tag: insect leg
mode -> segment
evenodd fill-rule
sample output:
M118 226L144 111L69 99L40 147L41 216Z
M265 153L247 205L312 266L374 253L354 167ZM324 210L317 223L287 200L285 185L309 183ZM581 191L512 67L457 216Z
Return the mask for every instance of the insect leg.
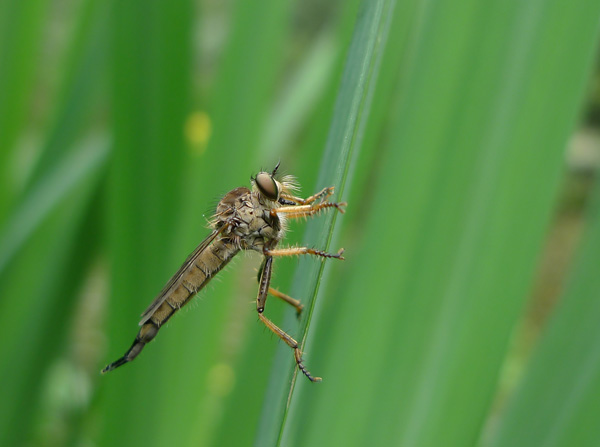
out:
M298 344L294 339L264 316L262 313L259 313L259 319L273 332L289 346L294 350L294 354L296 362L301 372L312 382L320 382L322 379L319 377L312 376L310 372L306 368L303 361L301 352L298 346Z
M286 247L288 248L274 249L264 249L263 252L268 256L291 256L308 254L321 257L328 258L334 258L344 260L345 258L343 257L344 249L342 248L335 254L330 253L315 249L304 247Z
M305 199L286 194L281 194L281 198L282 197L298 204L303 205L309 204L320 198L324 197L324 201L325 200L332 195L333 195L335 187L327 187L319 192Z
M315 382L321 381L321 378L312 376L310 372L305 368L298 342L277 326L271 321L263 315L264 307L267 297L272 270L272 257L267 255L263 266L259 283L259 290L257 298L257 309L259 318L265 325L291 348L294 350L294 356L297 364L300 370L310 381Z
M268 293L274 296L295 307L297 315L299 318L304 307L300 301L293 298L283 293L276 289L269 287L268 289ZM260 285L261 282L261 278L264 266L266 262L266 257L262 263L257 276L257 280Z
M335 208L342 213L346 212L342 207L347 206L346 202L320 202L314 205L308 204L304 205L284 206L272 209L269 213L273 216L280 215L285 215L286 217L293 218L306 217L314 215L327 208Z
M295 307L296 309L297 316L300 317L302 311L304 306L302 305L300 301L293 298L283 293L276 289L269 287L268 292L272 295Z
M270 256L265 256L261 269L259 279L259 289L257 299L257 311L261 314L264 310L266 301L272 272L272 264L273 258Z

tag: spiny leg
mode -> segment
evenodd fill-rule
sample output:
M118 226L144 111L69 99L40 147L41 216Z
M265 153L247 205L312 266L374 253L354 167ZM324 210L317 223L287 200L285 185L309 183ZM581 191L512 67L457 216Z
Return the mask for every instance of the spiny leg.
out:
M268 292L269 293L274 296L295 307L296 311L297 317L300 318L303 308L304 307L299 300L293 298L283 293L276 289L269 287Z
M313 376L311 374L305 367L304 362L302 358L302 354L298 346L298 344L294 339L264 316L262 313L259 313L259 319L273 332L289 346L294 350L294 354L296 362L301 372L312 382L318 382L322 381L322 378Z
M270 212L271 216L284 215L289 218L293 218L308 217L317 214L323 210L329 208L335 208L342 213L346 212L342 207L347 206L346 202L322 202L315 204L284 206L272 209Z
M263 251L265 255L270 256L291 256L308 254L321 257L328 258L333 258L342 260L346 259L342 256L345 250L342 248L335 254L330 253L315 249L304 247L286 247L288 248L274 249L264 249Z
M261 266L259 274L259 289L257 297L257 311L261 314L264 310L271 278L272 270L272 266L273 258L270 256L265 256L264 260Z
M335 187L327 187L319 192L305 199L304 199L287 194L284 193L280 195L285 199L289 200L297 204L306 205L311 203L318 199L323 198L324 201L334 193Z
M297 317L300 318L301 313L304 307L299 300L297 300L283 293L276 289L269 287L267 292L278 298L291 305L296 308ZM264 266L267 258L265 258L258 272L257 279L258 283L261 284L261 278Z
M274 333L290 347L294 350L294 356L297 364L301 372L312 382L318 382L322 380L320 377L315 377L305 368L298 342L289 335L264 316L263 313L268 292L270 280L272 272L272 264L273 258L270 256L266 256L263 266L261 277L259 283L259 290L257 298L257 308L259 319Z

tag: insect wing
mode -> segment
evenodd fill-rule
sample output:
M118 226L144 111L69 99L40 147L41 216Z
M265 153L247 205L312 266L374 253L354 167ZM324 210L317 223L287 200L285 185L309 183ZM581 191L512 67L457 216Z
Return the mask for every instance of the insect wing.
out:
M194 264L196 260L211 244L223 230L223 226L220 230L215 230L191 253L180 268L172 277L158 295L144 312L141 317L142 318L139 324L141 326L147 321L148 321L155 311L167 299L174 288L176 288L178 281L189 268Z

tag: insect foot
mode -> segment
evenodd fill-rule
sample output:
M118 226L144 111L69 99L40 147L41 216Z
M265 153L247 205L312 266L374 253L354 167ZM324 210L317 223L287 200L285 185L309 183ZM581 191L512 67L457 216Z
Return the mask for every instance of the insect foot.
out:
M294 350L295 359L299 369L311 382L321 382L323 378L312 376L311 374L306 368L303 362L302 356L301 352L297 346Z

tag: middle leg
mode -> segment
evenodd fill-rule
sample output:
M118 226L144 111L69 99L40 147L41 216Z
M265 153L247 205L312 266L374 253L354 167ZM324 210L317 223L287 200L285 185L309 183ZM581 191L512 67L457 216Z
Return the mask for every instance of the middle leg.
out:
M266 256L291 256L308 254L321 257L328 258L333 258L342 260L346 259L343 257L344 249L342 248L335 254L330 253L315 249L304 247L286 247L288 248L274 249L264 249L263 251Z

